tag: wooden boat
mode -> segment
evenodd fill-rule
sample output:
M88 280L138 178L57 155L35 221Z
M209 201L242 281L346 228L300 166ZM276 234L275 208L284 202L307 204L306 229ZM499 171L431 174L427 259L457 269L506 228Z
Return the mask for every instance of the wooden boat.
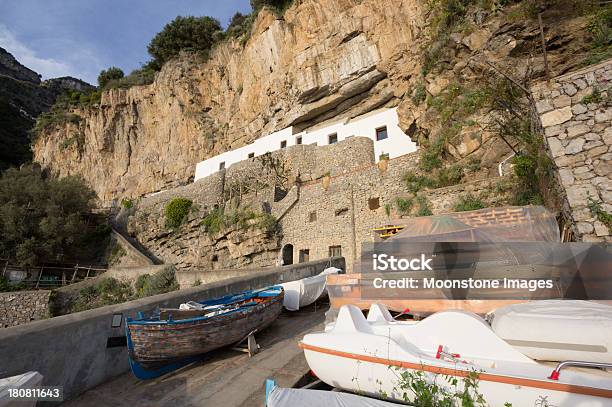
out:
M546 405L560 407L612 407L612 364L572 361L551 364L531 359L495 334L485 320L473 313L457 310L440 312L415 323L400 323L393 321L385 310L367 320L358 307L348 305L342 307L335 323L327 332L306 335L300 344L311 370L324 382L338 388L399 401L412 401L416 394L401 378L421 378L431 385L435 384L445 391L453 394L466 390L467 379L475 379L478 392L490 406L502 406L508 403L514 406ZM563 330L571 329L571 318L558 325L557 342L564 342ZM610 321L600 327L604 338L612 336ZM563 315L551 315L551 318L562 319Z
M31 371L22 374L2 379L0 379L0 407L8 407L17 405L27 407L34 407L36 404L36 399L16 401L9 396L9 389L31 389L38 386L41 386L43 378L41 374L35 371Z
M190 309L162 309L152 317L146 318L142 314L136 319L127 318L126 329L130 365L135 376L142 380L157 377L177 369L196 360L207 352L242 341L251 333L267 328L281 313L284 292L280 285L259 290L248 291L235 295L229 295L217 299L199 302L190 302Z
M290 311L296 311L315 302L318 299L326 292L326 276L338 274L341 270L334 267L327 268L317 275L294 281L281 284L285 292L283 304L286 309Z

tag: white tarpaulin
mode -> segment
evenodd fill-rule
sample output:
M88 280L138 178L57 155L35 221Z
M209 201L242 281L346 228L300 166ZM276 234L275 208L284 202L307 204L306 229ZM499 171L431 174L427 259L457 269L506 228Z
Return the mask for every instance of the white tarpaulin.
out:
M401 405L389 402L347 393L317 390L291 389L276 387L268 395L267 407L343 407L397 407Z
M330 274L338 274L341 270L334 267L329 267L324 270L318 275L291 282L281 284L285 290L283 304L286 309L292 311L296 311L303 307L313 303L325 292L326 284L326 276Z

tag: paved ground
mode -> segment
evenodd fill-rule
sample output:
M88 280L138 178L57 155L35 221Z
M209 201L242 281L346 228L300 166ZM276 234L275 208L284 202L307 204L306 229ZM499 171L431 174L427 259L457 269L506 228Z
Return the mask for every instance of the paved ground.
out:
M296 344L306 333L323 329L324 313L328 308L327 304L313 305L294 313L284 311L276 322L256 337L262 348L258 354L250 359L247 354L225 349L211 353L206 360L189 366L160 378L148 381L139 381L129 373L118 377L83 394L76 399L63 403L61 407L119 407L123 406L136 407L140 406L155 407L202 407L212 406L235 407L263 407L265 398L264 381L268 378L274 378L282 386L290 387L309 370L302 352Z

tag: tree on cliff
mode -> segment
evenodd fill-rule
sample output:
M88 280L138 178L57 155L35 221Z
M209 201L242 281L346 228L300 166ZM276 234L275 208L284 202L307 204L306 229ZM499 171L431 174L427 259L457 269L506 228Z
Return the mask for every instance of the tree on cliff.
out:
M106 70L102 70L98 76L97 80L98 84L101 89L105 87L111 80L118 80L124 77L124 72L120 68L112 66Z
M279 11L281 11L289 6L292 2L292 0L250 0L251 7L254 11L258 11L260 9L265 6L271 7Z
M212 47L222 33L222 29L219 21L211 17L206 16L200 17L183 17L179 16L164 27L164 29L155 36L148 45L148 51L155 61L159 66L163 65L165 62L178 55L181 51L186 50L206 54Z
M72 177L57 179L47 176L38 166L30 165L19 169L11 168L4 172L0 178L0 258L8 258L23 266L33 266L43 262L64 261L77 253L87 232L83 216L91 211L95 194L82 180Z

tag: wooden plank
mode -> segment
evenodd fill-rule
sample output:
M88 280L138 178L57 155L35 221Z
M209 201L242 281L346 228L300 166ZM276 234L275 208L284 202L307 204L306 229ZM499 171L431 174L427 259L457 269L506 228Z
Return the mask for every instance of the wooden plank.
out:
M171 314L173 320L179 320L193 318L203 316L212 310L191 310L169 309L160 309L160 320L168 320Z

